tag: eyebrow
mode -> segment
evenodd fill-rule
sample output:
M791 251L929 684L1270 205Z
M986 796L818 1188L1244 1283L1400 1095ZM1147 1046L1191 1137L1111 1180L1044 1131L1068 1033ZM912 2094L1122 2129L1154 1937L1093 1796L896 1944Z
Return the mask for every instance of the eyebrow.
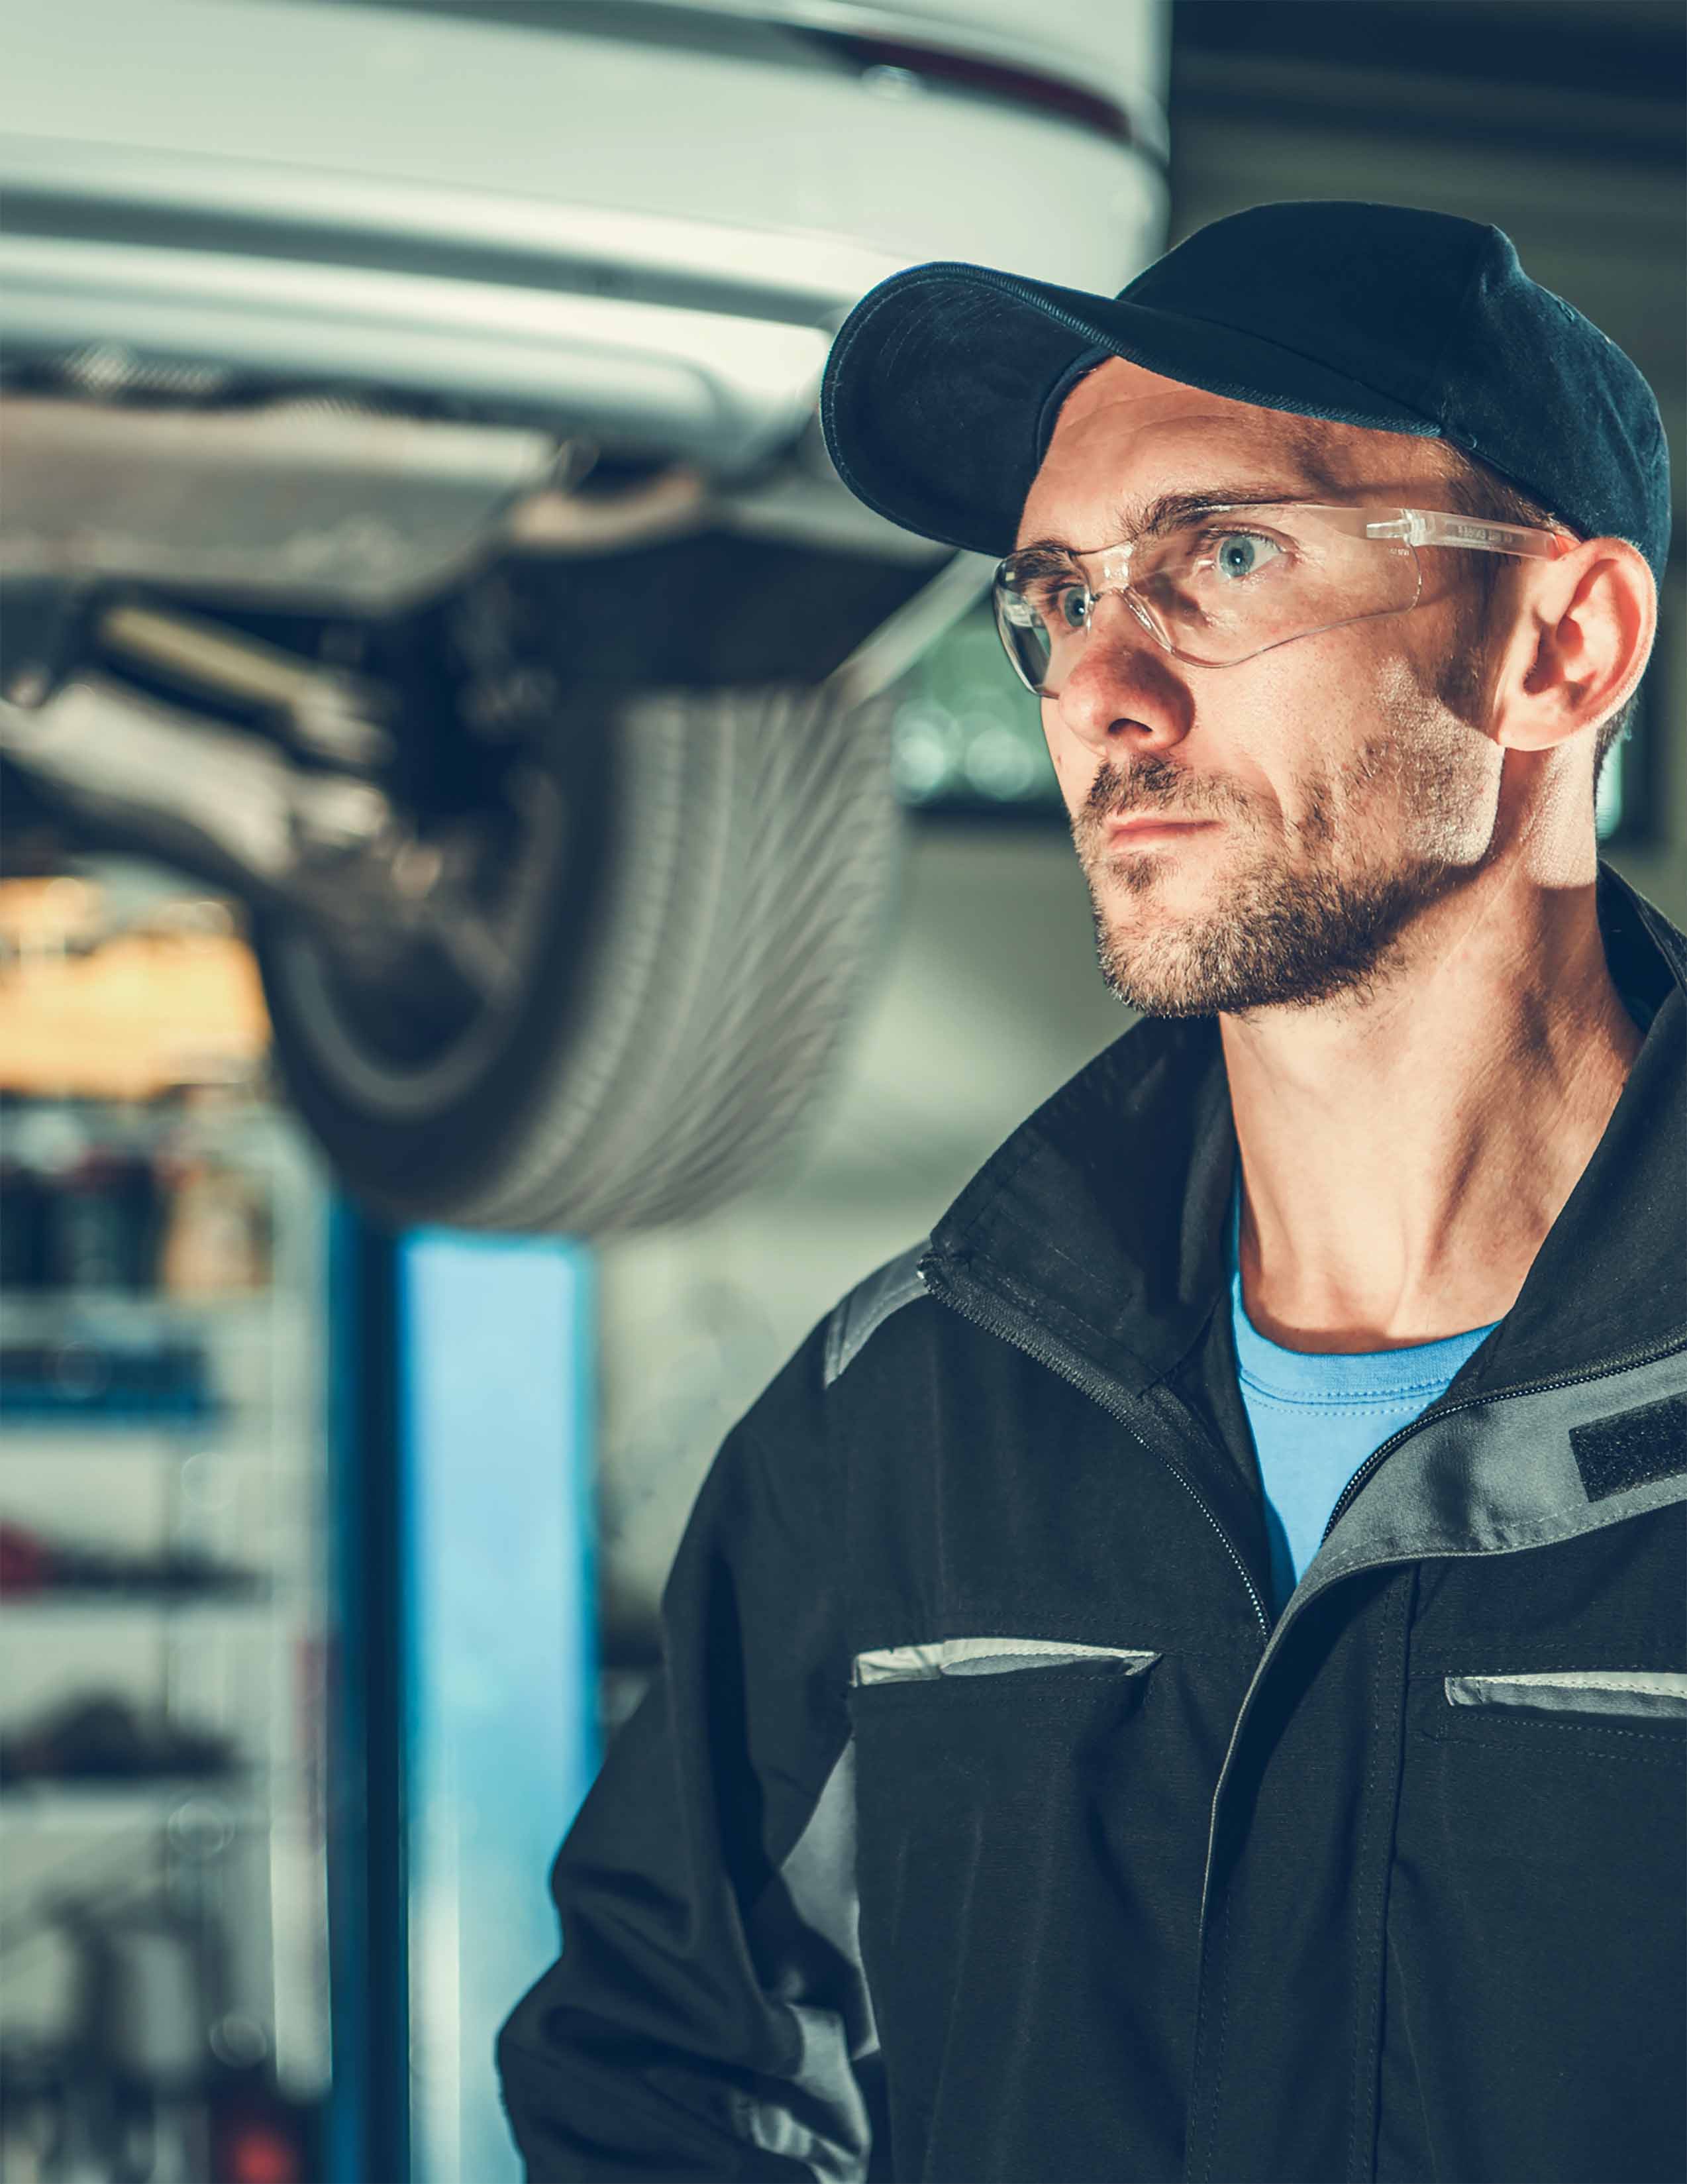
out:
M1327 484L1310 490L1303 479L1291 484L1217 486L1197 492L1185 491L1163 493L1147 502L1122 500L1113 504L1109 519L1116 526L1103 544L1116 543L1126 538L1156 538L1194 516L1222 507L1266 505L1309 499L1330 491ZM1079 546L1065 538L1050 536L1031 540L1013 549L1018 553L1044 551L1074 553L1099 551L1098 546Z

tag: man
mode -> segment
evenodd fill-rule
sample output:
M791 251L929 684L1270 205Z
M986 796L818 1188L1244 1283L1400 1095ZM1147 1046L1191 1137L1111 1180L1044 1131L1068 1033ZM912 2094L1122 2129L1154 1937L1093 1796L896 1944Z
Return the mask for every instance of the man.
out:
M963 265L915 268L873 290L839 333L821 401L833 460L860 497L920 532L1000 554L994 604L1011 663L1034 692L1094 901L1103 974L1143 1018L1011 1137L922 1243L842 1301L727 1437L700 1491L662 1599L663 1666L566 1838L553 1875L565 1948L500 2035L504 2094L532 2176L1001 2180L1645 2180L1683 2175L1687 1841L1686 939L1595 855L1594 773L1647 662L1670 515L1656 405L1629 359L1523 271L1498 230L1400 207L1306 203L1257 208L1197 232L1111 300Z

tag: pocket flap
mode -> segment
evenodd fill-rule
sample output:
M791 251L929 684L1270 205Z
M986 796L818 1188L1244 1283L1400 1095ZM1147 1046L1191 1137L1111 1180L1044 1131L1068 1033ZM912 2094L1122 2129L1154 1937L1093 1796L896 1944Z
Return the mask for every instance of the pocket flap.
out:
M1445 1696L1450 1704L1482 1707L1517 1707L1659 1720L1687 1719L1687 1672L1664 1670L1556 1670L1503 1674L1448 1675L1445 1680Z
M1161 1657L1155 1652L1016 1637L968 1637L866 1651L855 1656L851 1681L858 1684L961 1674L978 1674L1078 1662L1117 1662L1128 1672L1146 1669Z

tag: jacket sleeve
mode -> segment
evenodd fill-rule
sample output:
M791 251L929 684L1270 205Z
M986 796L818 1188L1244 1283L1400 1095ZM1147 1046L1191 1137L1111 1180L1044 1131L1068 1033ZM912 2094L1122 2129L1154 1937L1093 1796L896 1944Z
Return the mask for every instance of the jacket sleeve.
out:
M638 1706L615 1737L550 1870L562 1951L499 2030L496 2057L504 2104L532 2184L554 2180L696 2178L860 2180L888 2172L871 2162L880 2100L877 2035L858 1953L851 1744L844 1696L849 1670L843 1624L844 1506L821 1424L822 1329L817 1329L721 1445L698 1494L660 1598L660 1663Z

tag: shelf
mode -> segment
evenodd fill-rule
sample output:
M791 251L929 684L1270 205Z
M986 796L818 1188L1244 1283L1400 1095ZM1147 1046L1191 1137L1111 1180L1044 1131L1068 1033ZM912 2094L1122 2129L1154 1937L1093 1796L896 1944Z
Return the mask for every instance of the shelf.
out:
M114 1098L65 1099L0 1088L0 1124L11 1125L26 1117L73 1124L92 1144L125 1150L163 1147L213 1152L222 1156L253 1152L263 1156L288 1148L295 1129L286 1110L273 1101L253 1100L222 1108Z
M166 1457L177 1461L202 1454L259 1463L280 1457L289 1437L280 1434L263 1438L231 1439L225 1433L226 1414L168 1421L152 1417L115 1418L102 1423L84 1415L59 1421L43 1416L8 1413L0 1417L0 1458L38 1458L58 1462L82 1457Z
M136 1568L132 1581L0 1591L0 1688L12 1690L0 1721L8 1758L182 1761L220 1756L226 1771L33 1776L0 1786L0 1860L8 1915L86 1869L168 1880L204 1868L225 1930L228 2008L273 2028L275 2067L320 2076L331 2043L326 1978L327 1830L357 1785L332 1769L326 1712L337 1695L333 1636L337 1519L327 1463L332 1203L326 1166L292 1112L270 1102L138 1104L33 1099L0 1100L0 1137L50 1193L61 1163L80 1145L157 1164L149 1208L160 1240L181 1174L169 1154L239 1172L215 1205L258 1208L264 1234L237 1260L145 1256L125 1230L132 1256L75 1262L100 1286L25 1287L10 1275L74 1263L43 1236L31 1258L9 1258L0 1302L8 1396L44 1390L75 1399L58 1407L0 1411L0 1515L88 1560L61 1566L65 1577L130 1579L125 1563L181 1552L257 1565L262 1590L163 1589ZM114 1284L120 1272L214 1275L221 1268L266 1284L191 1295ZM132 1741L71 1735L75 1706L103 1697L123 1705L145 1732ZM52 1965L7 1961L8 2008L58 2008ZM147 1410L148 1397L198 1401L206 1407Z
M130 1338L176 1334L203 1335L228 1332L273 1334L279 1322L297 1321L303 1310L302 1300L272 1289L241 1292L226 1298L178 1298L157 1292L115 1290L49 1290L9 1289L0 1290L0 1337L8 1342L52 1341L69 1329L81 1334L95 1325L102 1334Z
M266 1825L272 1816L270 1805L253 1792L259 1786L249 1774L231 1777L172 1777L136 1781L98 1780L84 1783L61 1780L10 1786L0 1791L0 1836L16 1826L70 1830L167 1822L173 1812L189 1802L209 1802L235 1826Z
M62 1452L64 1442L79 1435L105 1446L138 1438L167 1440L214 1435L229 1421L230 1407L223 1406L202 1412L68 1411L63 1413L19 1409L0 1412L0 1446L18 1438L40 1438L53 1453Z
M48 1621L61 1619L81 1622L103 1616L127 1617L140 1613L187 1617L198 1620L268 1616L277 1605L279 1596L274 1587L242 1595L201 1597L146 1591L65 1587L19 1596L0 1590L0 1624L8 1618L31 1617Z

